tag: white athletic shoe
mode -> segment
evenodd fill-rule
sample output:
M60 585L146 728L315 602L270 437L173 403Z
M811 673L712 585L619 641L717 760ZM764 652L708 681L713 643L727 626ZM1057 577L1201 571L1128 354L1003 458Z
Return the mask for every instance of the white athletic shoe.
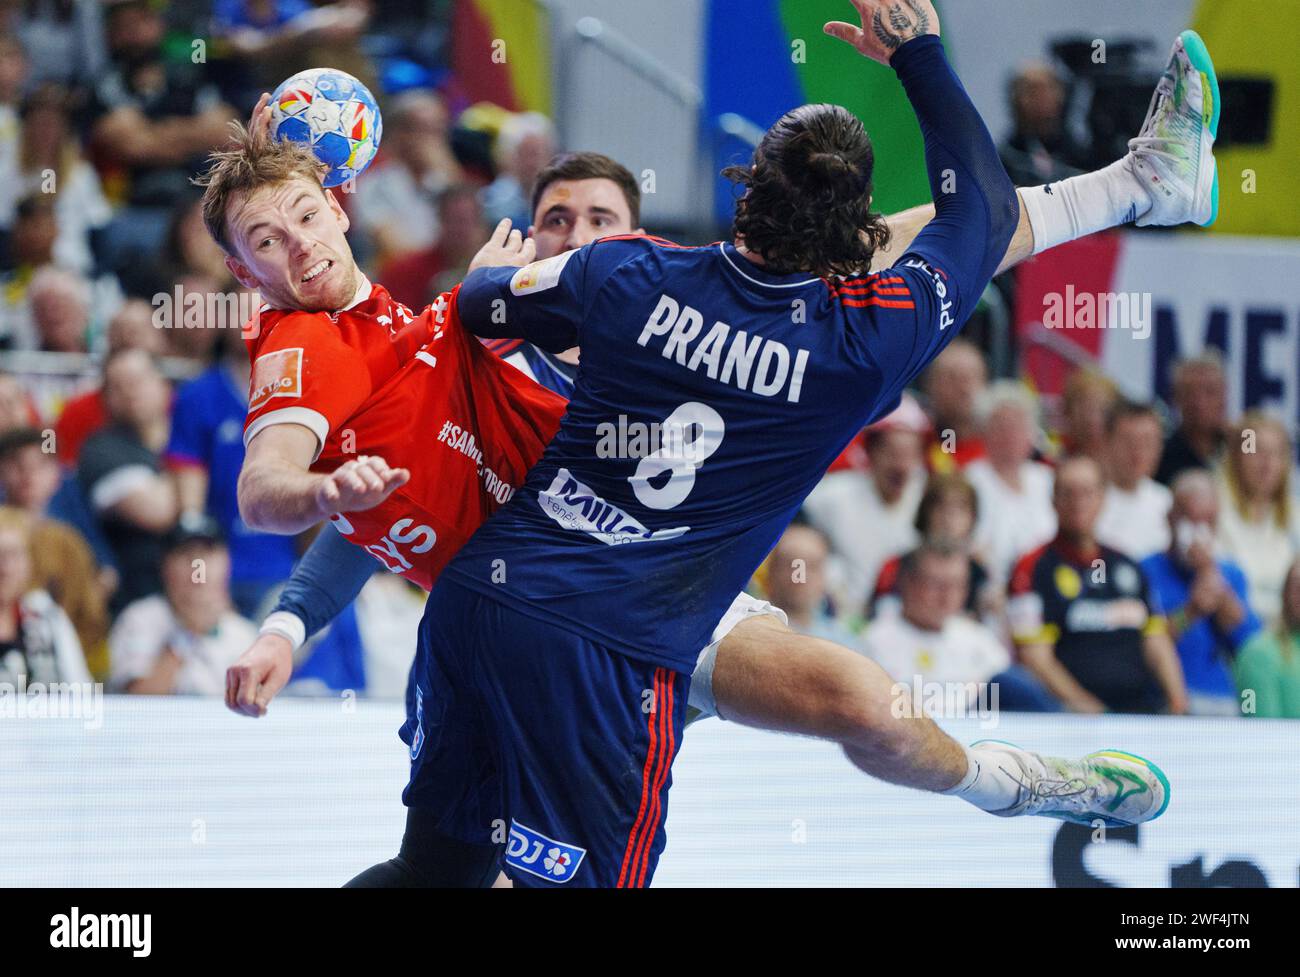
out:
M1161 815L1168 805L1171 791L1168 779L1157 765L1133 754L1114 750L1099 751L1076 760L1045 757L997 740L983 740L970 745L982 760L993 762L1020 784L1020 798L1010 808L989 813L1004 817L1031 815L1044 816L1090 826L1101 820L1107 827L1125 827L1152 820Z
M1204 43L1197 33L1186 29L1175 41L1168 64L1157 86L1141 133L1129 143L1132 170L1152 197L1152 208L1138 219L1136 224L1168 226L1191 222L1207 227L1217 219L1219 199L1219 180L1213 152L1220 116L1219 89L1214 67Z

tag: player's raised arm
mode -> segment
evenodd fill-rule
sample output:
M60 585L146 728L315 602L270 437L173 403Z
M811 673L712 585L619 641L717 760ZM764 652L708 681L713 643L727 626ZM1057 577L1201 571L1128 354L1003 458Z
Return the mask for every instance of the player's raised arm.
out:
M535 248L532 238L524 239L507 218L499 223L491 238L470 263L470 272L457 293L457 312L464 327L481 338L523 338L548 351L560 352L578 345L578 331L584 310L582 283L589 247L534 262Z
M823 27L826 33L851 45L863 55L883 65L889 66L894 55L904 43L922 36L940 36L940 26L938 16L930 0L850 0L861 18L861 28L839 20L830 22Z
M851 44L865 56L892 66L917 116L924 139L926 164L936 212L893 266L868 280L851 279L832 290L847 315L847 329L859 338L853 347L869 362L877 378L870 390L876 412L895 404L902 390L944 347L967 320L1009 246L1019 219L1020 203L986 127L947 60L939 37L937 16L926 0L853 0L864 22L861 29L838 23L827 24L827 32ZM858 234L879 241L881 220L876 218ZM861 300L862 288L872 290L873 298Z
M832 22L825 25L826 33L850 44L867 57L887 66L906 42L925 36L939 36L940 30L937 14L929 0L900 0L896 3L853 0L862 20L861 28L842 22ZM888 267L906 253L919 234L937 215L937 204L925 204L886 218L890 233L889 242L875 252L871 267L873 271ZM1026 215L1022 212L1018 217L1012 237L996 271L1002 271L1033 253L1033 236ZM930 163L930 134L926 132L927 166L936 202L941 198L935 190L935 169Z
M994 141L948 61L938 37L938 17L928 0L853 0L864 24L861 30L839 22L826 25L827 32L851 44L865 56L893 67L918 118L924 139L926 163L936 214L917 237L908 251L928 262L943 278L953 324L963 324L1005 254L1020 219L1020 206L1014 187L1000 161Z

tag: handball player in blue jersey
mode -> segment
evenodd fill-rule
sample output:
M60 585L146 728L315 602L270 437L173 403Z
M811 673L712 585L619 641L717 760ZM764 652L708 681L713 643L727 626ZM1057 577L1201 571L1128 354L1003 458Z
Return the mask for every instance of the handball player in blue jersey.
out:
M505 870L517 883L625 886L648 884L661 849L671 764L680 743L690 672L713 627L837 453L860 428L893 407L904 388L960 328L1021 227L1031 226L1034 250L1136 216L1158 224L1162 202L1143 189L1140 212L1122 198L1128 176L1072 187L1063 201L1017 197L977 114L943 56L936 13L926 0L855 0L864 28L832 23L826 30L896 71L922 125L936 214L893 266L875 275L863 273L886 237L882 220L869 212L872 156L861 122L835 106L803 106L776 123L738 179L744 186L731 243L689 249L641 236L615 237L529 265L477 270L463 284L456 309L465 325L485 337L517 336L555 353L581 344L583 360L564 422L520 492L468 542L434 586L422 626L414 712L404 730L413 771L403 801L420 815L423 850L481 851L486 862L506 840ZM950 773L950 792L998 815L1045 814L1071 820L1131 824L1157 817L1168 803L1169 785L1157 768L1136 756L1112 751L1075 761L1048 760L1006 744L949 745L923 761ZM1213 219L1212 158L1203 139L1189 157L1156 166L1189 169L1199 222ZM651 452L608 451L607 431L651 424L662 436ZM379 884L405 866L386 863L357 884ZM1191 34L1182 59L1207 65L1203 47ZM522 264L529 251L505 245L501 264Z

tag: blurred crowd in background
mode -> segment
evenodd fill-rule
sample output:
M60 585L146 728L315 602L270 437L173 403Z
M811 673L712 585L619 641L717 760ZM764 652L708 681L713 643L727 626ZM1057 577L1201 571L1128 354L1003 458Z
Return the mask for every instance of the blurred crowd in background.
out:
M532 180L554 153L562 147L550 119L460 99L444 53L449 3L280 0L155 3L139 0L0 1L0 667L0 683L101 680L122 693L222 694L226 667L245 649L308 540L253 534L240 521L235 496L250 369L237 322L190 321L168 296L239 291L203 226L192 178L261 94L301 67L332 65L357 75L379 95L386 128L379 159L341 202L351 217L350 241L364 272L416 309L456 282L499 218L529 226ZM1292 477L1296 454L1287 426L1263 412L1230 417L1223 362L1207 354L1177 364L1172 404L1134 403L1094 368L1078 367L1058 403L1042 401L1020 380L991 376L989 350L958 338L895 410L848 446L755 578L751 589L784 608L796 630L836 640L872 657L897 679L998 687L1001 708L1300 717L1300 523ZM398 577L381 573L301 660L292 690L401 695L424 596ZM1093 164L1088 148L1072 144L1061 125L1062 85L1047 65L1026 66L1008 87L1015 124L1003 143L1003 160L1017 184L1043 184Z

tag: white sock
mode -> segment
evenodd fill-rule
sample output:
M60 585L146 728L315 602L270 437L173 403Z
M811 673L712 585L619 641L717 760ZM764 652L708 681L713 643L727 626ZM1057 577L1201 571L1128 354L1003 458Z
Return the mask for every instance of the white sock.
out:
M1019 189L1034 236L1034 254L1039 253L1057 245L1136 220L1148 211L1153 204L1150 195L1132 169L1128 156L1100 170L1038 187Z
M941 793L958 796L985 811L1002 811L1016 804L1021 798L1021 783L1003 768L1005 764L1005 756L995 752L986 753L963 746L968 762L968 770L962 781Z

